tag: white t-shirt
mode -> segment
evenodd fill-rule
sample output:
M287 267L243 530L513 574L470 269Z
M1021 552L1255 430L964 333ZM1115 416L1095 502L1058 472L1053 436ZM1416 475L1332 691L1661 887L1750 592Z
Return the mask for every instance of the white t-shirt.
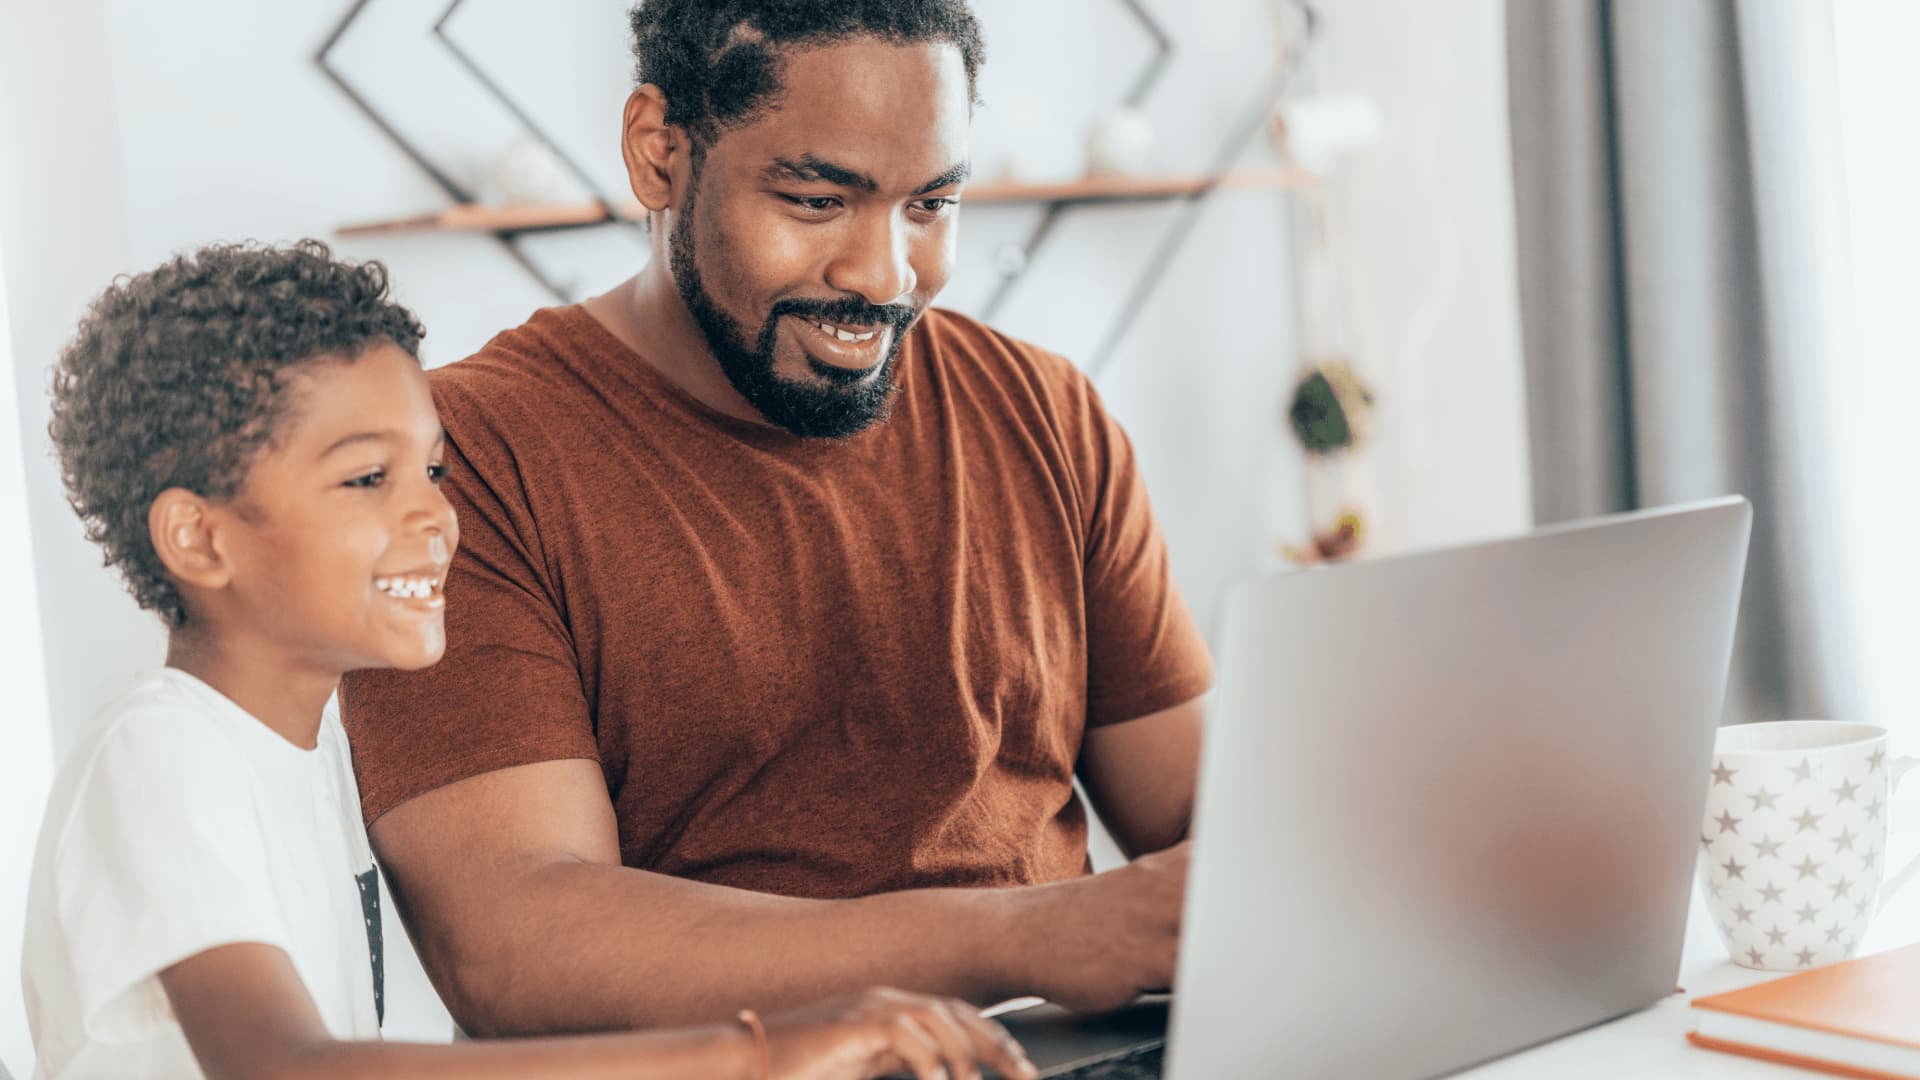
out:
M298 748L201 680L173 668L144 678L100 713L59 769L40 834L28 899L23 968L26 1005L37 1056L36 1076L47 1080L172 1078L202 1076L156 975L172 964L220 945L245 942L272 944L287 952L331 1033L350 1040L379 1038L381 966L377 883L343 731L329 709L313 751Z

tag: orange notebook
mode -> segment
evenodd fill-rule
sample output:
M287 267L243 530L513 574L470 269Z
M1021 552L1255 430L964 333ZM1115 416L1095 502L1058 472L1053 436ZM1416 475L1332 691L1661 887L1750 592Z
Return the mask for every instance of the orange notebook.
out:
M1693 1001L1694 1023L1688 1039L1696 1045L1865 1080L1920 1080L1920 945L1913 945Z

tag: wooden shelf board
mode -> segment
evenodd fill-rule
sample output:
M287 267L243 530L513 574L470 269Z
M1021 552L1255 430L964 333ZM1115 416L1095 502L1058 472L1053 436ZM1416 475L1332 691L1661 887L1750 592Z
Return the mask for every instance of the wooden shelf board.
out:
M578 203L493 206L459 205L439 212L345 226L338 230L339 236L361 236L417 231L508 233L586 227L621 220L638 220L643 212L635 202L612 205L591 201ZM963 200L967 204L1086 203L1154 200L1196 195L1207 188L1211 179L1204 176L1103 176L1056 184L978 183L965 189ZM1312 186L1317 178L1293 166L1234 170L1219 178L1217 187L1229 189L1292 189Z

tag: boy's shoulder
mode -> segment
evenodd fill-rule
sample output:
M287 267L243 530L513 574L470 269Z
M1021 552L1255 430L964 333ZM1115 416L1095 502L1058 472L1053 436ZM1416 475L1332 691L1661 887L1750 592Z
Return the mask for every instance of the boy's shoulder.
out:
M54 789L56 803L63 788L83 788L103 771L116 772L139 766L143 771L175 773L181 769L196 770L210 757L208 744L220 741L221 733L206 709L164 671L141 676L92 715L61 762Z
M198 701L174 674L165 669L141 675L92 714L63 763L63 768L87 770L107 751L122 748L172 757L191 744L218 737L218 729L203 702Z
M94 714L60 764L49 805L50 817L72 810L75 804L103 798L133 803L219 798L247 782L240 761L253 756L257 738L280 738L190 675L169 668L140 676Z

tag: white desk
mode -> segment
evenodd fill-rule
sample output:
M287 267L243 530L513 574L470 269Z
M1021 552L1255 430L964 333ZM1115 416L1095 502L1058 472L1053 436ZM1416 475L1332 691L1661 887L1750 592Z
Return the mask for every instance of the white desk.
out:
M1730 962L1696 889L1688 930L1679 985L1686 991L1642 1011L1462 1074L1475 1080L1514 1080L1542 1078L1594 1080L1685 1078L1689 1080L1806 1080L1819 1074L1692 1046L1684 1038L1691 1025L1690 998L1735 989L1781 976L1737 967ZM1910 890L1895 898L1869 931L1861 953L1879 952L1920 941L1920 896Z

